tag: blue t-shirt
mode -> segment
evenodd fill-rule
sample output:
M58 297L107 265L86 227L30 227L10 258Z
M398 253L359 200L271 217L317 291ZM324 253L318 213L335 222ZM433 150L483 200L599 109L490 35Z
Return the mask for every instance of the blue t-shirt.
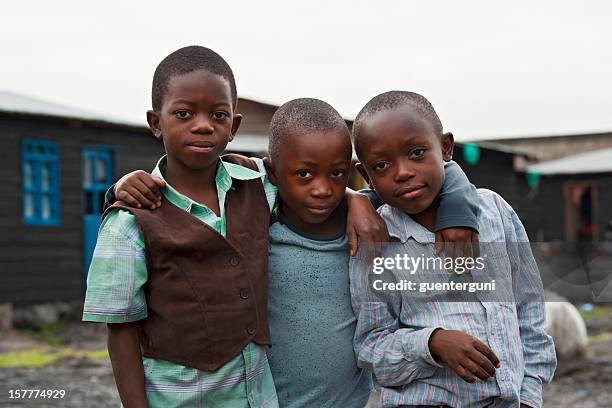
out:
M269 269L269 310L268 315L273 345L267 352L281 408L321 408L330 407L362 408L367 402L372 386L370 372L357 367L353 345L356 321L351 304L349 282L349 253L347 239L343 231L336 236L316 239L297 232L282 222L275 222L270 226Z

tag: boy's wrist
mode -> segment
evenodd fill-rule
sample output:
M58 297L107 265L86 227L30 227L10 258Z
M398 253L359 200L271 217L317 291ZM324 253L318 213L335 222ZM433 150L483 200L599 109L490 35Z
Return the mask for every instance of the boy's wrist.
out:
M437 362L438 362L442 361L439 354L435 344L437 335L438 334L445 329L441 328L436 328L431 334L429 338L428 345L429 351L433 359Z

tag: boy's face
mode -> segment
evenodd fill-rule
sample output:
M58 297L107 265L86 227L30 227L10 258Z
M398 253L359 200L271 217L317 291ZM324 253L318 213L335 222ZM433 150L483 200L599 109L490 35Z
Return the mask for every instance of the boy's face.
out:
M280 148L277 156L268 168L271 181L277 185L283 204L283 211L286 217L296 226L308 231L308 225L320 224L326 221L341 202L344 197L350 169L352 150L348 130L339 131L330 131L304 135L289 135L285 143Z
M162 139L168 158L168 163L173 162L192 170L201 170L215 164L217 160L228 144L233 138L239 126L242 116L234 114L229 82L222 77L204 70L200 70L172 77L169 82L162 103L161 112L147 111L147 118L150 126L157 139Z
M360 172L371 185L383 201L409 214L417 214L429 208L440 192L444 181L444 173L443 160L450 160L453 148L453 139L451 133L445 134L441 142L432 125L409 106L402 106L396 109L381 111L366 119L362 124L358 145L361 163L357 167Z

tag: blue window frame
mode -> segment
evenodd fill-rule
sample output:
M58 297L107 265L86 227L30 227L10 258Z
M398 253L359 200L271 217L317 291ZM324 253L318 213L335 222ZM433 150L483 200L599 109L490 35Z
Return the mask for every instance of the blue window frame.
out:
M86 146L82 154L83 162L83 178L84 206L84 214L99 216L102 212L105 194L108 188L112 185L113 179L113 154L109 147L91 145Z
M23 217L24 223L32 225L57 226L61 223L60 210L59 150L57 143L44 140L25 139L22 143L22 169L23 191Z
M112 183L113 177L113 150L108 146L92 145L94 146L85 146L82 155L82 187L84 196L83 200L84 206L83 212L84 240L84 287L86 287L88 269L90 265L96 243L101 220L101 216L103 206L105 193Z

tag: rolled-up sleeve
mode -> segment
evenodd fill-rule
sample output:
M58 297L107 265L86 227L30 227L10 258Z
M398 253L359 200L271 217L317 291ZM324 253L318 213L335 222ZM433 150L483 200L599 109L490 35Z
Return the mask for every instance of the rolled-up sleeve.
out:
M88 274L86 295L84 304L83 321L107 323L124 323L140 320L147 317L147 307L143 288L147 280L147 274L145 250L141 235L134 216L129 212L121 210L110 213L104 220L101 226Z
M369 264L359 255L350 260L350 281L352 305L357 319L357 326L354 341L357 364L372 371L378 383L383 386L396 386L408 383L415 380L432 376L440 365L431 356L428 345L430 336L436 328L426 328L416 329L404 327L400 329L399 320L401 301L399 294L386 291L383 296L370 286Z
M479 196L475 186L471 184L469 180L459 165L455 161L445 162L445 178L442 190L440 193L440 201L435 228L436 232L446 228L467 227L478 231L478 218L480 210L479 200Z

